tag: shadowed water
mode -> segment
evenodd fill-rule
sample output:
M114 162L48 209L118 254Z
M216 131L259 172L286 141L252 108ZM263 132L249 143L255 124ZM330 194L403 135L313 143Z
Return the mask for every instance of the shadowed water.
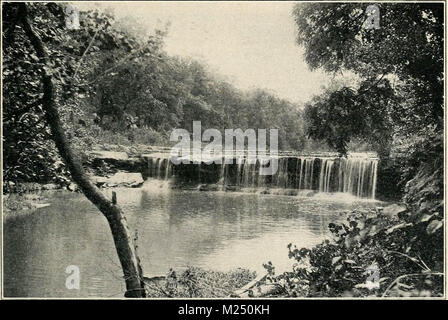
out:
M320 242L329 236L328 223L343 220L340 211L361 207L371 207L377 203L370 201L360 201L347 195L337 194L320 194L294 197L290 196L224 192L207 192L176 190L169 190L166 182L150 180L140 189L116 189L118 201L126 213L131 230L138 230L138 250L146 276L165 275L170 268L181 270L190 265L217 270L227 270L243 267L258 271L263 271L262 263L272 261L278 271L289 269L292 263L287 256L287 244L291 242L301 247L309 247ZM4 224L4 296L39 297L122 297L124 292L124 282L108 225L102 214L79 193L56 192L50 195L51 206L35 210L31 214L9 218ZM68 290L65 286L66 276L65 269L69 264L80 267L81 281L79 290ZM108 197L112 191L107 190Z

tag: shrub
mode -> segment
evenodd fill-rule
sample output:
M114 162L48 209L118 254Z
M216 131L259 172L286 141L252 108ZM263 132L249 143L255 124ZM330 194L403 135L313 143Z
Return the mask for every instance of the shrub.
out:
M353 211L347 218L347 223L339 224L330 223L329 228L333 237L310 249L288 245L290 258L296 261L291 272L287 272L276 276L272 265L266 265L269 274L269 281L278 284L282 287L284 296L332 297L337 296L439 296L443 296L443 231L440 220L432 216L416 219L416 215L407 210L401 212L397 215L386 215L371 209L370 211ZM369 275L369 269L373 266L377 266L379 288L370 288L366 280Z

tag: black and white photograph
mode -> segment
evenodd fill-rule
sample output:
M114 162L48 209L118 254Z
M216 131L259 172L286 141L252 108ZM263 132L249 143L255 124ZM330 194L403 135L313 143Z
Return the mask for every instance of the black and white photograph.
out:
M269 300L359 300L446 299L445 258L445 65L446 3L442 1L75 1L1 1L2 62L1 127L2 142L1 300L57 299L168 300L185 299L203 301L219 300L254 301L239 309L183 306L174 311L180 316L194 315L214 319L227 314L269 314Z

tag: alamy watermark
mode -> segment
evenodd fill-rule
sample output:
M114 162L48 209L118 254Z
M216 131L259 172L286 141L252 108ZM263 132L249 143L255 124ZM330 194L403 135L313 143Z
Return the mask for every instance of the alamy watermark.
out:
M75 289L79 290L80 288L80 271L78 266L74 265L70 265L66 267L65 272L65 273L69 274L66 279L65 285L67 289L71 290Z
M380 287L380 269L377 263L373 262L372 264L367 267L365 273L367 276L365 284L365 287L370 290L377 289L381 288Z
M257 132L253 129L248 129L243 132L242 129L224 129L224 148L225 152L223 152L223 141L221 132L216 129L207 129L202 134L201 121L193 121L193 125L192 142L189 133L186 129L174 129L170 136L170 141L178 142L171 150L171 162L176 165L182 163L187 164L192 162L197 164L201 163L210 164L214 163L219 164L231 164L235 161L239 164L243 163L244 159L250 164L255 164L258 160L260 164L259 175L273 175L277 172L278 166L278 129L269 129L269 155L267 151L267 129L258 129ZM209 142L206 146L202 148L202 142ZM247 150L245 142L247 138Z
M64 9L66 16L65 18L66 28L70 30L78 30L80 27L79 13L79 9L75 6L72 4L68 4Z
M373 29L380 29L380 11L378 5L374 4L370 4L366 9L366 13L367 17L364 23L363 27L368 30Z

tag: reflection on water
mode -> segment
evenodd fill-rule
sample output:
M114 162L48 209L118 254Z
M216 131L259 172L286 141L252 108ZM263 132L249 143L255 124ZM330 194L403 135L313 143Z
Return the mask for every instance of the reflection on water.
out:
M300 197L224 192L208 192L169 190L168 186L150 182L140 189L116 189L118 201L126 213L131 230L138 229L139 241L139 253L145 274L150 276L166 274L169 268L180 270L190 265L219 270L226 270L243 267L262 272L262 263L272 261L278 271L286 270L292 263L287 256L287 244L291 242L302 247L308 247L318 243L328 236L328 223L341 220L340 211L358 207L374 206L372 202L354 202L352 198L341 201L339 196ZM51 297L95 297L123 296L124 286L121 270L107 223L99 211L80 194L58 192L53 195L50 207L38 209L32 214L8 219L4 227L4 296ZM66 290L65 285L67 265L77 265L80 269L81 279L80 290ZM106 191L110 198L111 190Z

